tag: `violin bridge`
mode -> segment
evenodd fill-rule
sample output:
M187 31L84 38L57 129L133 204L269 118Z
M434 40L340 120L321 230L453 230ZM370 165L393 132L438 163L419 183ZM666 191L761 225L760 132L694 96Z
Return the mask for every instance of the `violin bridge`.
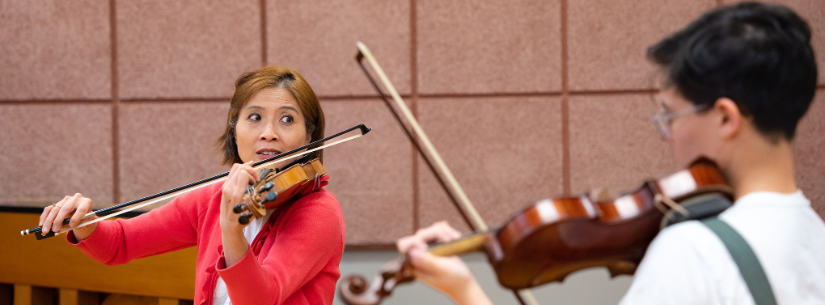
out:
M270 168L264 168L259 174L259 184L262 180L263 182L267 177L273 170Z

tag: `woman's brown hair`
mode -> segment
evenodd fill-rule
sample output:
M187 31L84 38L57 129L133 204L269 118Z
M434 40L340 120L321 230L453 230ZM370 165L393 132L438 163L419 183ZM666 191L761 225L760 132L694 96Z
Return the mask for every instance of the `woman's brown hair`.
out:
M235 90L227 117L227 123L224 134L219 138L216 144L223 153L223 165L235 163L243 163L239 155L236 143L236 126L241 109L254 95L264 89L273 88L280 88L289 92L296 101L305 119L305 126L307 134L311 134L311 143L324 137L325 120L321 106L313 90L301 75L288 67L274 65L245 73L235 82ZM318 157L322 162L322 151L312 152L310 159Z

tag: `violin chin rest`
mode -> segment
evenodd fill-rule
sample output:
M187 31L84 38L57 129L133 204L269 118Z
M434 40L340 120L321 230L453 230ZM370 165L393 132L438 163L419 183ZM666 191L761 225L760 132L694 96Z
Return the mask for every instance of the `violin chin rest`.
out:
M611 278L621 275L633 275L637 267L637 264L631 262L623 261L619 261L607 266Z

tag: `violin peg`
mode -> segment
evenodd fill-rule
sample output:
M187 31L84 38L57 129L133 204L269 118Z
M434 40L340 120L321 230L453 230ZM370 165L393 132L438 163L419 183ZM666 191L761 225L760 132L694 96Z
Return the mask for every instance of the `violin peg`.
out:
M259 193L267 192L268 191L274 187L274 183L270 182L269 182L265 184L264 185L259 191Z
M242 214L239 218L239 223L245 225L249 223L250 219L253 215L251 214Z
M267 194L263 200L262 199L261 204L263 204L274 201L277 197L277 196L278 195L273 192L269 192L271 193L267 193Z
M244 211L244 204L238 204L234 206L233 211L234 213L239 214Z

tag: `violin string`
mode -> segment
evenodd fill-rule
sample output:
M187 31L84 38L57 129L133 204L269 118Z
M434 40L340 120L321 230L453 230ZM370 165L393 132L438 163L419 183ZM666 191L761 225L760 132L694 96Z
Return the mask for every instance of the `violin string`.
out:
M194 190L225 180L228 177L224 176L215 180L194 186L164 195L148 201L144 203L120 210L115 212L81 224L77 226L77 228L82 227L123 214L167 199L173 198L187 192ZM266 162L254 167L256 170L276 163L292 159L332 146L346 142L365 135L362 133L345 138L341 140L311 149L301 154L295 154ZM64 229L54 234L57 235L68 232L73 229ZM84 218L95 215L94 211L84 215Z

